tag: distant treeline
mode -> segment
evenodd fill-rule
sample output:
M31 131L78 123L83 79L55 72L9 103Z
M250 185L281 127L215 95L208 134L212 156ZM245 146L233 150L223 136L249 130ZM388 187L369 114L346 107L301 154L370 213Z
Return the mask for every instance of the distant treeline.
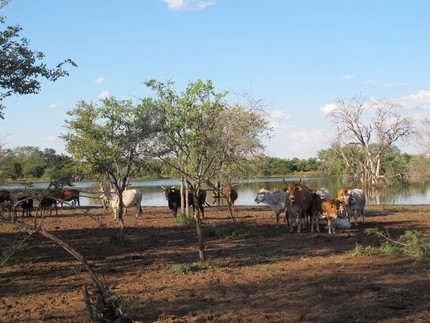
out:
M15 182L20 180L37 181L54 181L63 182L81 180L96 180L86 173L84 165L68 156L63 154L57 154L54 149L47 148L41 151L39 147L29 146L10 149L2 149L0 157L0 179L2 183ZM332 148L318 151L317 157L305 159L294 158L290 159L285 159L274 157L266 157L265 165L256 176L283 176L300 175L308 173L312 173L322 176L337 176L348 175L348 166L335 153ZM384 174L405 174L405 179L410 178L417 164L429 163L428 159L423 160L423 156L417 156L401 153L397 147L393 147L384 157L381 167ZM177 177L175 171L156 159L144 159L134 166L131 178L137 179L150 178ZM418 178L422 179L426 176L420 167Z

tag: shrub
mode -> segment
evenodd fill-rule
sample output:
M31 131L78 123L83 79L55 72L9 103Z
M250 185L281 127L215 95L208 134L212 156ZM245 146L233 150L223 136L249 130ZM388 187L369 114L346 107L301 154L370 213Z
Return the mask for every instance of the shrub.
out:
M375 234L380 236L388 240L380 246L380 251L387 253L400 253L412 255L416 258L415 262L430 262L430 240L425 238L419 231L415 230L411 231L409 230L405 231L403 235L400 236L399 241L396 241L388 237L390 236L380 233L377 227L373 228L366 229L366 234Z
M197 262L189 264L176 265L169 269L167 270L174 273L188 274L196 272L202 270L216 270L222 268L222 265L213 262L209 260L201 262Z
M218 223L204 228L203 233L205 237L227 237L231 239L247 239L259 236L258 235L256 226L252 225L245 221L240 222L235 224L230 223L230 224L223 225Z
M179 213L177 217L173 219L173 223L182 224L193 224L195 223L195 219L193 214L191 214Z
M373 248L370 246L365 247L363 246L358 243L356 243L356 247L355 249L357 254L359 255L368 256L372 256L374 252Z

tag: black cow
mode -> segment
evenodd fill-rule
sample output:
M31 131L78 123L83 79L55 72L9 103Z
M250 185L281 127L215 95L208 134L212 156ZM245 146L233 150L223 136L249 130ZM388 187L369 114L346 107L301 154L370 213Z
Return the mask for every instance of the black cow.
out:
M33 207L33 199L24 195L19 195L16 197L17 203L18 201L17 206L20 206L22 209L23 211L22 216L23 218L25 214L28 217L32 216L31 215L31 211Z
M167 202L169 207L173 212L173 214L176 219L177 216L177 212L181 205L180 190L173 188L175 187L169 188L163 188ZM206 201L206 191L202 190L199 191L198 202L198 206L202 213L202 217L204 218L204 207L203 207ZM193 211L195 208L194 201L192 193L189 193L188 198L188 204L189 206L193 206ZM185 193L184 195L184 200L185 198Z

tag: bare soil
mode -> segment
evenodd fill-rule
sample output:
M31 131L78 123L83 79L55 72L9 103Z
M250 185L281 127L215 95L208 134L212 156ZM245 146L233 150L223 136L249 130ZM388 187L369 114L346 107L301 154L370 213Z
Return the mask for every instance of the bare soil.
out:
M194 263L198 260L197 236L195 225L172 224L172 212L166 207L143 207L143 217L137 220L132 209L125 218L127 243L114 243L112 238L119 235L119 222L114 222L111 213L100 208L87 209L92 218L75 209L60 210L58 216L44 218L43 229L62 239L78 251L88 260L96 274L119 296L132 298L135 309L133 320L146 322L430 322L430 263L415 263L413 256L383 254L377 248L384 240L374 235L367 235L363 229L377 227L396 239L407 230L419 230L430 239L430 205L367 206L366 223L347 230L338 230L334 236L323 230L319 233L302 232L290 234L286 224L277 229L274 213L266 206L237 206L238 218L256 226L259 237L243 240L214 237L205 240L207 254L213 262L222 265L221 269L200 271L189 274L182 274L169 271L175 265ZM82 290L83 283L91 290L91 281L83 266L54 242L36 234L0 269L0 316L2 322L88 322ZM18 226L2 221L0 229L0 251L6 250L10 241L21 240L26 236L26 231ZM206 207L206 225L232 222L226 207ZM356 254L356 243L376 248L373 257ZM25 222L32 224L35 218L26 218ZM101 228L94 218L105 226Z

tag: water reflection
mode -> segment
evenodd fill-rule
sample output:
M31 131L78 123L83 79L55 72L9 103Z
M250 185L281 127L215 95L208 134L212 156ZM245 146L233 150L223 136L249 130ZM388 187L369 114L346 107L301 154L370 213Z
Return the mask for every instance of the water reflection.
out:
M418 183L407 185L366 190L367 200L367 205L384 204L430 204L430 182L422 184ZM143 195L142 206L167 206L167 202L162 192L161 185L168 187L175 186L180 188L180 181L176 180L147 180L143 181L131 181L131 187L142 191ZM238 198L235 205L256 205L254 200L258 191L262 188L270 190L277 185L282 188L287 187L282 178L262 178L243 181L235 187L238 192ZM316 177L298 178L284 178L287 183L300 181L306 185L317 188L326 187L330 192L332 197L336 196L339 189L345 186L340 178L328 178ZM81 205L86 206L101 206L101 202L96 197L99 187L98 182L84 182L77 183L75 187L81 190ZM2 186L1 189L7 189L16 192L22 191L24 187L18 183L13 185ZM33 190L37 191L45 189L48 183L38 183L33 185ZM208 191L207 198L207 202L211 205L213 204L212 193ZM221 200L222 205L226 205L224 200ZM202 188L209 188L205 186Z

